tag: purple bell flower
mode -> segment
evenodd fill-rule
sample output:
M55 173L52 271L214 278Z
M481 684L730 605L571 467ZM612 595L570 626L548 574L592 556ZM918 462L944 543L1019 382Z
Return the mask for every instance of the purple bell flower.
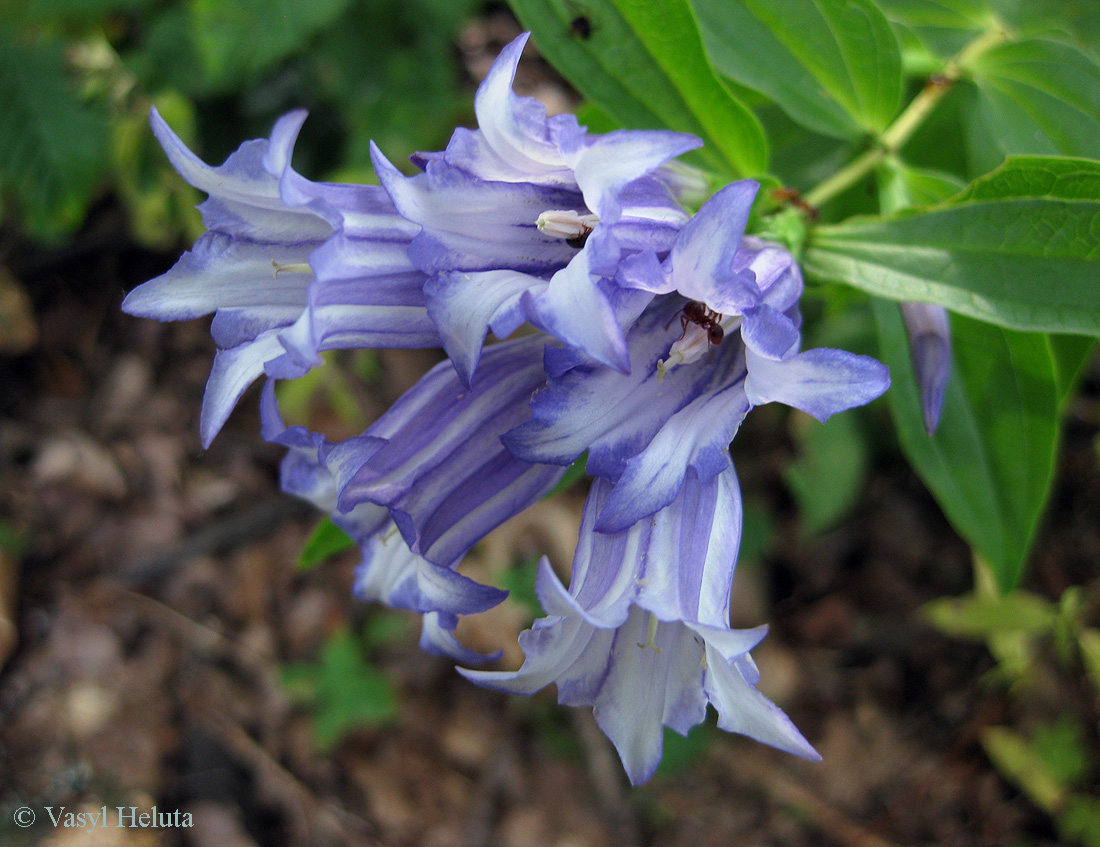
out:
M741 500L732 467L704 484L693 472L674 502L623 532L606 534L596 531L596 518L614 486L597 478L586 503L569 591L564 589L545 558L541 561L537 591L547 615L519 637L527 659L516 672L459 670L468 678L484 686L519 694L531 694L555 682L560 703L593 708L596 721L614 744L634 785L649 780L661 759L664 725L683 734L704 720L708 702L719 712L719 728L740 733L809 759L820 758L783 712L755 688L760 676L748 652L766 635L766 627L744 630L730 629L728 615L730 590L741 530Z
M169 272L132 290L122 305L129 314L163 320L186 320L214 312L211 332L218 348L204 400L201 422L202 444L208 446L247 387L262 373L285 378L301 376L320 361L320 351L339 348L439 346L439 336L427 314L423 296L423 275L412 266L405 252L416 228L396 214L384 191L379 187L312 183L289 167L294 142L306 115L303 111L290 112L277 122L270 139L247 141L219 167L209 167L190 152L154 109L150 117L154 132L177 170L193 186L211 195L200 207L207 230Z
M425 173L406 178L374 147L371 154L379 177L401 215L422 228L408 247L413 264L430 277L425 289L429 312L442 334L443 344L465 382L470 385L487 332L504 338L526 321L612 367L625 371L630 361L613 306L598 281L614 275L620 257L646 248L665 253L688 218L665 183L653 175L664 163L702 143L693 136L664 131L620 132L590 137L571 114L549 117L539 102L515 96L510 87L527 35L521 36L506 47L479 88L475 102L479 130L457 130L445 152L414 157Z
M473 581L455 571L461 556L444 566L430 561L409 549L385 506L366 501L345 512L338 509L339 476L348 472L344 464L379 450L384 442L366 435L335 445L322 436L301 427L285 427L278 409L272 380L266 382L260 404L264 438L289 448L280 466L280 486L286 492L311 502L359 544L363 557L357 569L354 592L360 599L414 612L424 616L420 646L427 651L471 664L489 658L463 647L454 636L459 616L486 611L503 601L506 592Z

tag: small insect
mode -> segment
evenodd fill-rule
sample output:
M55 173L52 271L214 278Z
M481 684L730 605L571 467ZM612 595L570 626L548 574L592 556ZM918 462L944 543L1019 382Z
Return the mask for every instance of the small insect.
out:
M592 30L592 26L590 20L582 14L573 19L570 25L570 31L572 35L582 40L586 40L591 36Z
M704 303L696 301L689 301L683 308L680 320L683 331L680 340L686 335L688 324L693 323L706 330L709 344L717 346L721 343L724 337L724 330L720 323L723 315L707 308Z
M802 199L798 190L794 188L785 187L772 190L771 195L776 201L789 203L804 212L811 221L817 219L819 213L817 209L807 203Z
M575 236L566 239L566 243L571 247L578 249L583 248L589 236L593 230L592 226L582 222L580 226L580 232Z

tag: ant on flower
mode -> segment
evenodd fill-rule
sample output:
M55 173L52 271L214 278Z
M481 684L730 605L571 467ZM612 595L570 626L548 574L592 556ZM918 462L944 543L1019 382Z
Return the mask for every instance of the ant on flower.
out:
M721 343L724 337L724 330L720 323L723 316L713 310L708 309L703 302L696 301L688 301L681 312L680 320L683 332L679 339L683 339L686 334L689 323L694 323L706 330L709 344L717 346Z
M566 238L567 245L576 249L582 249L594 228L586 222L580 223L580 230L578 234L572 237Z

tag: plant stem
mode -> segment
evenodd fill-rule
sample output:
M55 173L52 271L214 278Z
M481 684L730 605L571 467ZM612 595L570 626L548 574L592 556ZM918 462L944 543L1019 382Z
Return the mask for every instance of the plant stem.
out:
M931 77L924 88L902 113L879 137L876 146L861 155L806 194L802 199L811 207L819 207L860 180L887 156L896 152L906 143L976 58L1007 39L1008 35L1000 25L996 25L971 42L945 65L942 73Z

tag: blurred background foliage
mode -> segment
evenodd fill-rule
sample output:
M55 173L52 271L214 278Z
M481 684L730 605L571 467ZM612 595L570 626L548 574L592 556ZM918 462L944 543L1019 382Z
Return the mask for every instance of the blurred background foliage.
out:
M325 0L305 4L283 0L0 0L0 212L4 220L35 240L55 242L81 225L98 197L112 189L127 207L136 239L148 247L166 247L202 230L193 208L199 197L176 177L147 128L149 107L155 105L179 134L207 161L220 162L246 138L265 136L276 117L293 108L308 108L312 114L296 150L296 165L312 177L370 178L369 140L374 139L395 159L443 145L455 124L470 116L470 96L458 96L464 78L455 47L457 30L475 5L472 0Z

